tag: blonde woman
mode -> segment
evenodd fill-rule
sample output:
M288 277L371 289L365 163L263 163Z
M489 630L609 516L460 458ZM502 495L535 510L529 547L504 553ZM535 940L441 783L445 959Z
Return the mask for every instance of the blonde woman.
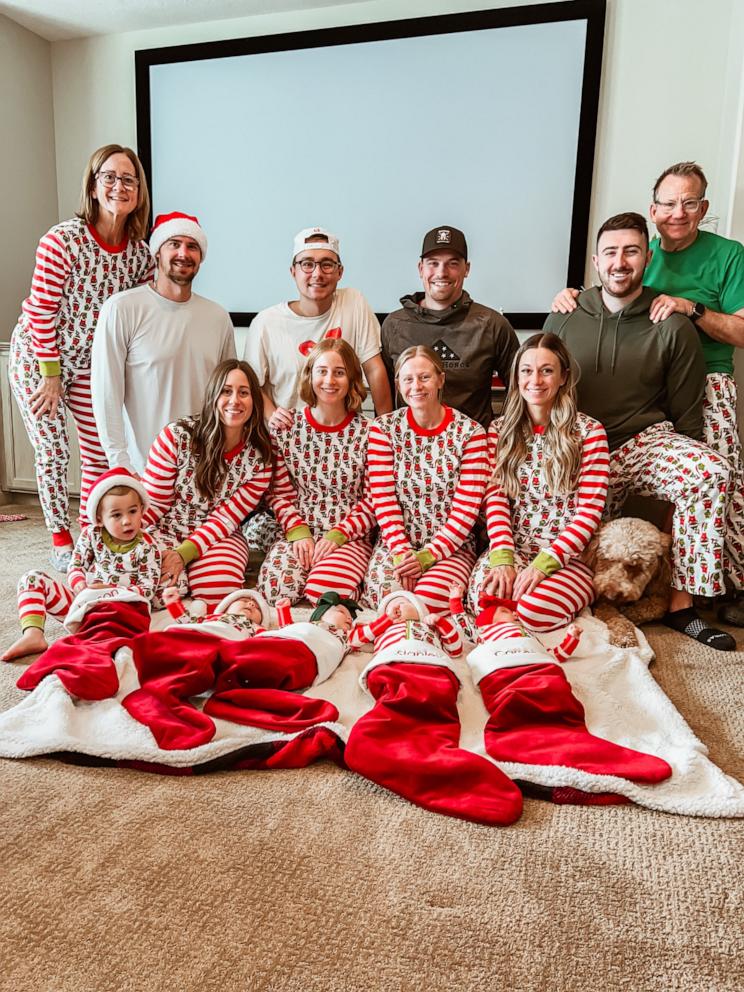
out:
M356 598L373 549L368 536L376 524L372 507L366 497L366 467L369 421L359 413L366 394L359 359L347 341L327 338L314 345L300 376L300 397L307 406L290 411L290 427L271 427L272 445L287 467L294 491L282 492L274 485L267 500L285 534L270 547L259 573L258 588L271 603L285 597L296 603L303 595L314 604L327 591L335 591L345 597Z
M477 613L482 594L515 601L515 612L526 628L543 632L565 626L594 599L591 570L578 558L599 525L607 497L609 454L606 432L600 423L576 411L574 366L563 342L553 334L538 334L529 338L518 351L511 370L510 387L504 412L489 428L489 459L493 473L484 500L490 546L474 570L469 592L471 608Z
M68 408L76 423L81 455L81 517L85 516L86 497L94 481L109 468L92 411L90 378L92 340L101 306L111 295L147 281L153 272L153 261L145 239L150 203L143 167L132 149L110 143L94 151L83 174L80 208L76 216L53 227L40 239L31 288L11 339L9 379L30 440L34 448L38 493L46 525L52 536L52 562L60 571L67 571L72 552L67 481L69 442L65 413Z
M475 561L473 527L477 519L488 475L486 434L483 428L468 416L441 403L445 375L440 357L428 347L418 345L407 348L397 359L395 370L396 387L406 406L374 421L370 429L369 456L370 491L381 534L371 560L365 585L364 604L376 609L383 598L398 588L415 593L433 613L448 610L450 586L455 582L466 586Z

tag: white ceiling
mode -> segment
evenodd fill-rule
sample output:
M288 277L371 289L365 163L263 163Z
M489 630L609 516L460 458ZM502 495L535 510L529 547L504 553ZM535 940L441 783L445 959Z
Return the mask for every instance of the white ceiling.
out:
M172 26L293 10L302 10L336 5L340 0L0 0L0 13L49 41L57 41L96 35L103 35L143 29ZM341 0L345 3L362 3L366 0Z

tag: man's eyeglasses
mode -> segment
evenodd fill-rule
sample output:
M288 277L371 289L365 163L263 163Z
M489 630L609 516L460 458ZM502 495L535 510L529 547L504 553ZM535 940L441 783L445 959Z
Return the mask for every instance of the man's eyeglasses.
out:
M329 259L321 259L319 262L309 258L299 260L295 263L303 272L309 274L315 271L315 267L319 267L322 273L327 274L331 274L339 267L340 263Z
M130 175L120 176L112 171L98 172L97 177L106 188L113 188L118 180L122 183L123 187L128 190L135 190L139 185L139 178Z
M685 214L693 214L697 212L703 202L703 198L688 198L681 201L655 201L656 209L665 214L671 214L679 204Z

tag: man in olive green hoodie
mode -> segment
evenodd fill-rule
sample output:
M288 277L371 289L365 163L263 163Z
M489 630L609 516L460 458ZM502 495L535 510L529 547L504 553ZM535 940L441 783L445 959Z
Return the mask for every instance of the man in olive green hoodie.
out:
M705 364L698 334L688 318L676 313L654 324L649 311L657 292L643 287L644 270L650 259L647 225L642 215L624 212L611 218L600 227L594 263L601 285L580 293L572 314L550 314L543 328L562 337L582 371L578 389L579 409L605 424L611 452L608 515L618 510L630 492L669 501L674 505L672 559L673 574L670 610L664 621L670 626L718 650L735 650L735 641L729 634L706 625L693 608L692 595L716 596L723 591L722 552L730 468L726 460L702 443L702 408L705 379Z

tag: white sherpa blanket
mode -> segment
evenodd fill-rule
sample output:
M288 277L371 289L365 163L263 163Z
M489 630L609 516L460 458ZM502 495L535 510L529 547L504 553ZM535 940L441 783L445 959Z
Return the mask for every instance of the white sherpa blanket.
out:
M548 787L568 786L590 792L613 792L626 796L637 804L661 811L699 816L744 817L744 787L710 761L704 744L698 739L647 670L654 653L641 633L639 649L620 649L609 645L604 624L588 615L581 618L584 634L574 657L564 666L574 691L585 707L588 727L595 735L663 758L674 768L672 778L658 785L642 786L617 777L594 775L566 767L497 763L510 777ZM210 743L188 751L162 751L147 728L136 722L120 705L120 700L139 685L128 647L118 652L116 662L121 684L116 698L92 703L72 700L55 675L47 677L27 698L0 716L0 757L26 757L65 750L118 760L135 759L182 768L202 764L254 745L287 738L287 735L244 727L216 719L217 734ZM359 687L359 676L369 660L369 653L351 653L328 681L311 689L307 694L332 701L340 711L340 722L326 725L344 740L355 720L370 708L373 700ZM462 683L459 702L463 746L484 755L483 729L488 715L470 676L465 658L454 661ZM558 631L544 637L546 644L560 643L564 632Z

